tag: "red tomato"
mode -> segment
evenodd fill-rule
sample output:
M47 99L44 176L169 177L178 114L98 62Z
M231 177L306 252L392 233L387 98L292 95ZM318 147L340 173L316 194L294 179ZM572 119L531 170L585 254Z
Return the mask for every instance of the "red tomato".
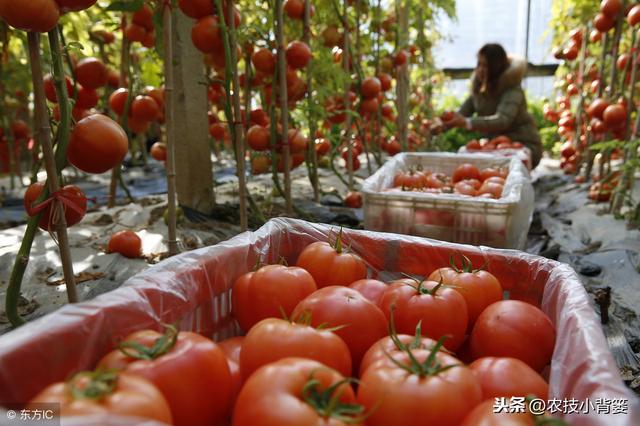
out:
M137 121L146 122L154 121L159 118L161 114L160 107L156 100L150 96L146 95L139 95L132 101L130 115L132 117Z
M378 305L383 293L387 289L388 285L384 282L373 279L363 279L354 282L348 286L362 294L365 298L376 305Z
M233 426L304 426L309 425L344 426L351 424L357 426L363 424L358 422L352 412L345 412L343 408L346 404L353 405L356 401L352 388L339 373L314 360L298 358L286 358L271 364L266 365L255 372L246 382L239 395L233 414ZM325 400L319 401L319 396L326 392ZM332 399L336 400L332 407L327 406ZM355 421L346 423L345 417Z
M47 74L44 78L44 85L45 95L48 100L53 103L57 103L57 96L54 79L51 74ZM70 98L73 94L73 84L71 80L68 76L65 76L65 82L67 90L68 96Z
M53 29L58 22L60 13L55 0L0 0L0 17L11 26L21 30L39 32L47 32Z
M148 31L154 30L153 15L153 10L147 5L143 5L141 8L134 12L132 19L133 23L143 27Z
M367 77L362 81L361 88L361 94L364 99L370 99L375 98L379 95L382 90L382 84L380 80L376 77Z
M75 107L82 109L89 109L93 108L97 105L99 101L99 97L97 91L93 89L88 89L81 86L78 91L77 96Z
M262 48L253 53L251 60L256 70L268 75L273 75L275 71L276 65L276 58L274 54L269 50L265 48Z
M335 247L327 242L315 242L306 247L298 257L297 266L306 269L314 278L318 288L337 285L347 286L357 280L366 278L367 274L367 268L365 262L355 253L344 251L341 232L336 239Z
M251 149L258 151L264 151L269 150L270 146L270 136L269 129L260 125L254 125L249 128L246 135L246 139L247 143Z
M59 412L62 417L73 416L86 416L104 414L116 416L126 416L146 418L173 425L171 412L167 401L158 388L147 379L124 372L98 372L81 372L76 374L67 382L60 382L49 385L34 397L27 406L28 409L42 409L41 404L59 404Z
M467 150L480 150L481 148L481 146L478 140L476 139L472 139L474 140L469 141L466 145Z
M128 96L128 90L124 88L119 88L113 92L110 96L109 100L109 104L113 112L120 116L124 114L125 109Z
M501 184L495 182L485 181L477 192L481 195L484 194L490 194L492 198L498 199L502 197L504 186Z
M443 284L450 285L452 289L458 292L464 297L467 307L469 322L469 327L472 327L478 317L486 307L494 303L503 299L503 290L501 285L495 276L488 272L483 270L474 270L470 261L463 263L463 267L459 269L451 267L441 268L433 272L427 279L436 282L442 281Z
M358 371L359 366L362 358L371 345L387 334L387 321L381 310L358 292L350 288L338 286L331 286L320 289L303 300L297 305L292 314L293 318L298 318L304 314L311 314L311 325L318 326L323 323L328 327L343 327L336 330L335 334L341 337L349 347L351 353L354 371Z
M350 376L352 371L351 355L348 346L338 335L329 330L317 329L307 324L295 323L275 318L268 318L257 323L246 336L240 356L240 370L245 381L260 367L287 357L297 357L315 360L339 372L346 377Z
M301 69L306 67L312 57L311 49L309 47L306 43L299 41L293 41L287 46L286 51L286 61L289 66L294 69Z
M87 207L87 199L85 195L77 186L71 185L67 185L60 190L63 197L75 206L75 208L63 203L64 214L67 227L70 227L80 222L86 213ZM35 215L34 207L38 198L44 189L45 182L37 182L30 185L26 191L24 197L24 204L26 212L30 217ZM52 212L52 204L50 204L42 210L42 214L38 224L41 229L48 231L54 231Z
M445 348L455 351L463 342L468 324L468 314L465 300L459 293L448 287L443 287L436 282L430 281L416 282L409 279L403 279L391 283L383 295L379 305L387 318L391 319L392 305L396 305L393 312L397 332L405 334L412 334L417 326L421 322L424 335L437 340L444 336L448 336L444 343Z
M283 313L289 316L300 301L314 292L317 288L313 277L304 269L297 267L288 267L281 265L267 265L254 272L250 272L239 277L234 284L232 296L232 312L241 327L245 332L250 330L255 324L264 319L272 317L281 318Z
M392 87L392 78L389 74L383 73L381 73L378 77L381 84L381 89L384 93L385 92L389 91Z
M199 19L192 29L191 37L193 45L199 50L204 53L213 53L218 56L222 53L224 46L218 18L210 15Z
M120 348L108 353L98 364L98 369L117 369L146 378L159 388L169 404L176 426L202 425L217 424L226 418L229 413L232 393L232 381L227 360L222 350L211 340L192 332L178 332L171 329L164 335L167 339L164 345L156 346L163 335L155 331L147 330L136 332L126 337L121 347L128 342L135 342L147 348L143 351L126 345L126 352L136 357L128 356Z
M178 0L178 5L181 11L186 15L190 17L195 19L199 19L204 17L208 15L213 15L214 13L213 2L209 0Z
M71 134L67 152L68 161L79 169L88 173L103 173L113 168L123 160L128 150L128 139L126 134L119 124L104 115L95 114L79 121L76 125Z
M167 160L167 148L165 143L161 142L155 142L152 146L150 150L151 155L155 160L160 161L162 162Z
M527 413L511 413L505 412L495 413L494 400L487 400L476 406L464 419L460 426L533 426L536 424L532 416Z
M378 368L382 365L388 366L393 364L392 360L406 351L405 346L412 350L421 349L432 350L437 344L436 340L421 336L416 332L417 336L402 334L384 337L370 347L363 357L361 364L359 377L363 376L367 369L371 367Z
M457 426L476 405L481 402L481 388L471 370L461 364L459 360L443 352L437 352L431 362L427 362L432 351L418 349L413 351L413 356L417 362L413 362L406 352L394 358L412 371L408 371L393 363L384 365L378 364L377 368L368 368L361 378L357 395L357 401L364 406L370 415L366 421L367 426L419 425ZM442 368L458 364L445 370Z
M474 179L481 180L481 176L479 171L476 166L468 163L464 163L466 164L462 164L455 169L452 175L452 182L456 183L463 180L470 179Z
M231 406L234 406L238 395L242 387L243 382L240 370L240 356L244 339L243 335L236 337L230 338L217 343L219 348L221 349L226 356L231 376L232 388L232 401Z
M62 12L77 11L84 10L94 5L98 0L56 0L59 7Z
M486 357L478 359L469 365L481 385L483 394L483 399L493 399L499 397L526 397L529 395L534 395L546 401L548 397L548 385L545 381L539 374L526 364L520 360L513 358Z
M463 195L467 195L475 197L478 194L478 190L463 181L456 183L454 187L454 192Z
M513 357L523 361L536 371L540 371L550 362L555 343L555 329L550 319L538 308L528 303L515 300L503 300L495 303L486 308L478 318L470 336L471 351L474 359L490 356L503 357Z
M129 258L136 258L142 256L142 241L138 235L134 232L129 230L124 230L114 233L109 241L107 251L110 253L118 253Z
M90 89L96 89L105 86L108 81L108 71L105 65L99 60L95 58L86 58L79 61L76 67L76 78L79 84L84 87Z
M353 208L358 209L356 208L361 208L363 204L363 201L361 193L357 192L350 192L346 195L344 203L348 207Z

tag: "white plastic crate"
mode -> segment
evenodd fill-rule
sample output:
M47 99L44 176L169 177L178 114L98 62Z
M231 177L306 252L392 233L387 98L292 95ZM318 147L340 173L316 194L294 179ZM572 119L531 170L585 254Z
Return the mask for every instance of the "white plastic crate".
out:
M520 159L513 157L509 158L483 154L419 153L402 153L389 160L363 184L365 229L426 237L452 242L503 248L524 249L534 207L534 193L528 171ZM435 194L416 192L382 192L393 186L393 179L398 172L421 166L426 171L450 174L462 163L470 163L481 169L494 166L509 167L509 174L506 180L503 195L499 200L450 194Z
M530 148L524 147L517 149L498 149L489 151L475 150L468 150L465 145L459 148L458 153L462 154L475 155L489 155L508 158L515 157L520 159L530 172L532 168L532 154Z

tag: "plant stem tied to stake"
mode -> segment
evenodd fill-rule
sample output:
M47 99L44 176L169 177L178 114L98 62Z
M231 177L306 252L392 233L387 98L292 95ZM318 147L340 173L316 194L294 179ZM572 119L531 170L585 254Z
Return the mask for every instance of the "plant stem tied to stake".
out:
M282 0L276 0L275 12L277 25L276 30L278 61L278 68L281 114L282 136L282 151L284 167L285 205L286 213L290 216L293 212L290 169L291 164L290 159L290 147L288 141L288 97L286 79L286 75L287 67L285 58L284 31L283 4Z

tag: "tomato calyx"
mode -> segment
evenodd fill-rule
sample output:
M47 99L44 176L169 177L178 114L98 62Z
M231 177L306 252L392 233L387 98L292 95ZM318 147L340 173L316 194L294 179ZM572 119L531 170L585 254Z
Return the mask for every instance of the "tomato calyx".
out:
M298 317L293 319L289 319L283 309L280 306L281 313L286 321L288 321L293 324L297 324L305 326L312 327L312 315L311 311L307 310L303 311ZM329 323L325 322L313 327L317 330L322 331L326 331L335 332L348 326L346 325L339 325L332 327L329 326Z
M486 266L488 265L488 261L485 260L483 264L480 268L474 269L472 262L468 257L460 253L459 256L461 259L461 265L460 267L456 264L455 257L453 254L450 256L449 262L452 269L458 273L474 273L486 270Z
M349 424L357 424L362 422L366 417L363 406L359 404L352 404L341 402L340 399L344 391L341 386L350 384L354 379L349 378L339 381L323 390L319 389L320 382L314 378L312 373L308 381L302 389L302 399L308 404L321 416L325 418L334 418L342 422Z
M153 346L148 347L134 341L126 341L119 344L118 349L128 357L140 360L154 360L167 353L174 347L178 336L178 331L176 327L172 325L165 325L165 333L154 342Z
M98 370L93 372L91 371L80 372L74 375L67 385L69 391L74 399L85 399L100 400L114 391L117 385L118 375L115 370L103 371Z
M438 290L442 287L456 287L451 285L445 285L443 282L442 277L436 286L431 289L425 288L424 284L430 280L426 279L418 279L410 275L402 273L408 279L416 283L415 285L403 281L403 283L416 290L419 294L423 294L432 296L436 297Z
M452 364L443 366L436 356L438 352L440 352L443 347L444 343L448 336L442 336L430 350L429 355L424 362L421 362L414 356L413 351L408 345L402 345L401 350L407 354L409 358L408 364L403 363L392 357L389 353L385 352L389 359L398 367L410 373L421 377L436 376L454 367L462 366L464 364Z

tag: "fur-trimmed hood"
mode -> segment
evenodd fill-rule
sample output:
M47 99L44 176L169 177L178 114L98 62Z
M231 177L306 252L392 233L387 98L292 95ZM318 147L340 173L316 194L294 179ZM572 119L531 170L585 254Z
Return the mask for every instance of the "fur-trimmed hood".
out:
M507 90L520 85L527 72L527 62L523 57L515 56L509 56L510 65L503 73L500 78L500 81L498 87L498 93L502 93Z

